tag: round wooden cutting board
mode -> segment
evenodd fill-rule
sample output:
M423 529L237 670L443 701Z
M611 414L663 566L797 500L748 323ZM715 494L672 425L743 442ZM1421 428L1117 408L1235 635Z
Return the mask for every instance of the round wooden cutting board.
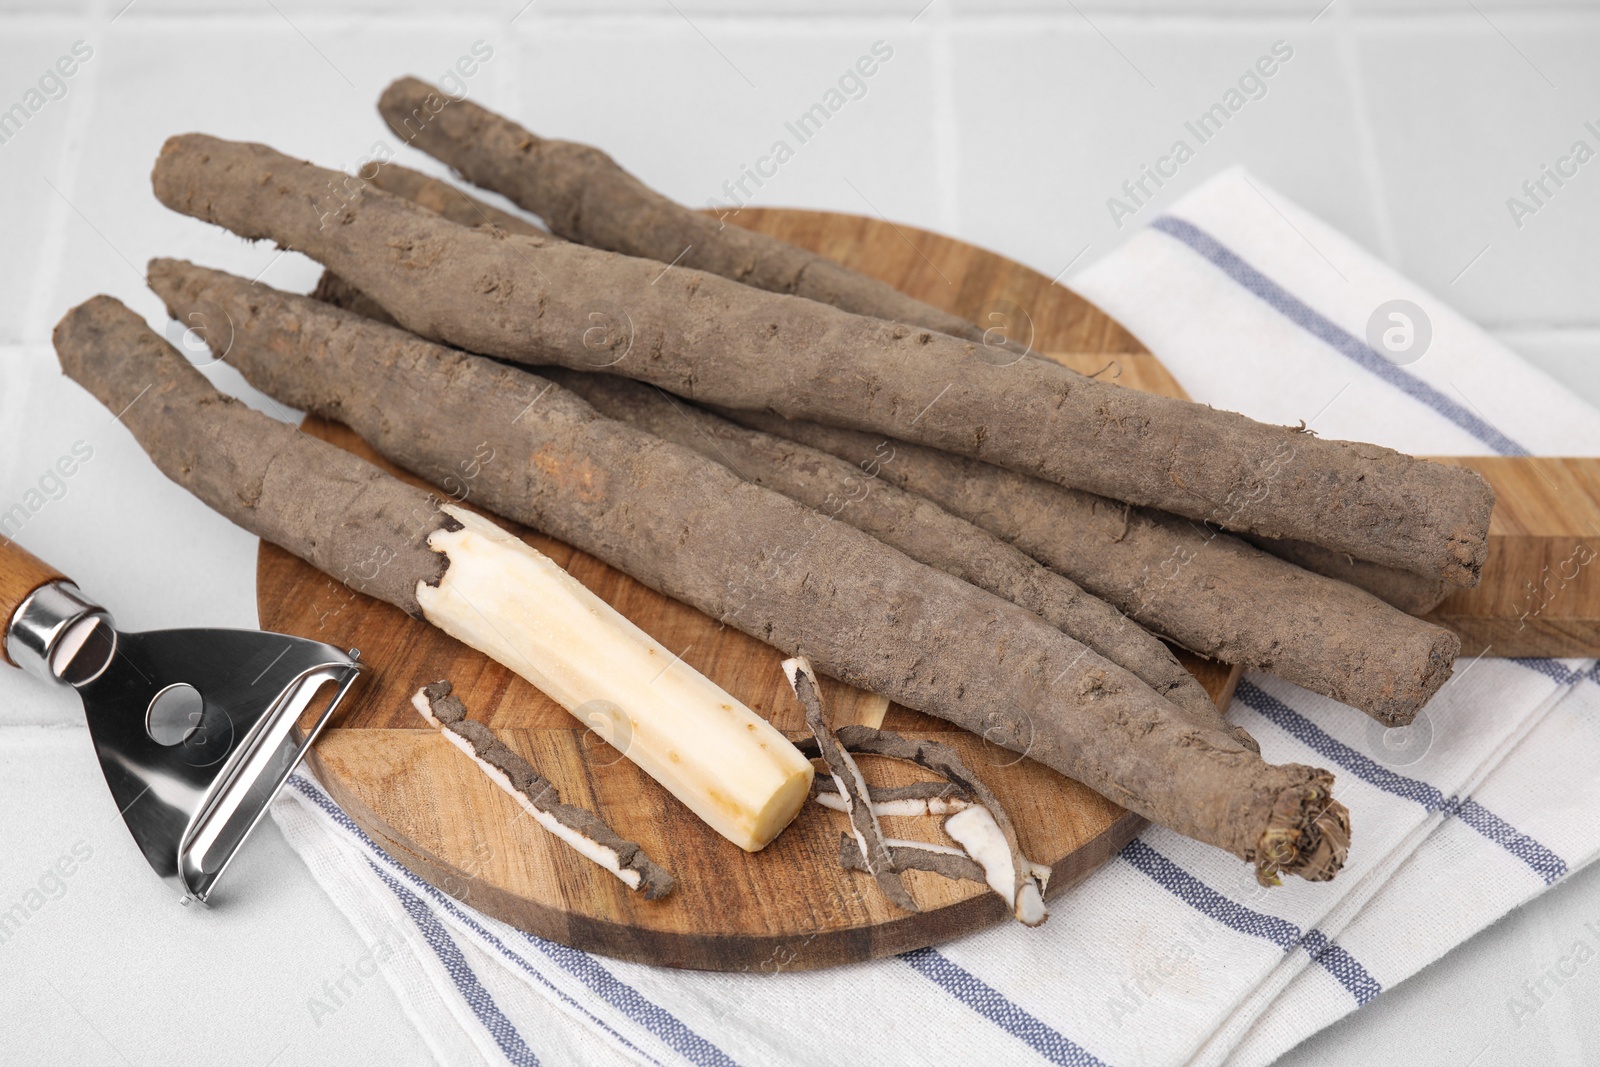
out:
M365 831L417 875L471 906L538 935L586 950L653 964L723 970L816 968L908 951L1010 919L1000 899L984 887L909 871L906 882L922 911L908 915L887 904L870 878L842 870L837 861L844 816L811 802L772 846L750 855L718 836L596 735L510 670L392 607L356 593L265 542L258 557L258 608L262 627L359 649L371 669L318 740L309 760L331 794ZM1132 336L1093 306L1029 268L949 238L869 218L795 210L745 210L730 221L785 238L1024 341L1080 370L1152 391L1181 396L1176 384ZM1029 857L1052 865L1051 896L1064 890L1113 856L1144 823L1077 782L931 718L830 681L823 696L836 725L862 721L953 745L1006 805ZM663 900L646 901L547 833L413 710L409 699L423 684L449 679L469 711L555 783L566 801L592 808L674 873L678 887ZM779 670L782 653L665 597L564 544L507 524L659 641L795 738L804 735L804 715ZM305 429L414 482L342 426L308 418ZM937 819L889 818L884 827L891 837L945 841ZM867 757L864 772L878 784L902 784L926 775L903 764ZM1224 707L1238 673L1186 658Z

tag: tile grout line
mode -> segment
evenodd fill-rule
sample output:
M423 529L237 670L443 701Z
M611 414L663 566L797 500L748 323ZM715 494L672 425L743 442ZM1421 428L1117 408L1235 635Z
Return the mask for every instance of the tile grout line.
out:
M60 171L62 196L50 195L47 221L37 261L39 265L20 342L27 347L49 344L53 311L47 305L56 296L67 242L66 229L71 223L71 206L69 198L75 194L81 172L87 129L94 106L101 67L105 61L94 39L94 26L105 13L103 0L97 0L86 7L79 25L84 35L82 39L97 52L80 70L79 93L70 101L57 162Z
M1336 11L1333 30L1341 68L1349 90L1350 105L1359 149L1360 165L1374 215L1382 257L1393 270L1404 275L1403 260L1386 191L1386 186L1359 53L1357 15L1347 11Z
M1304 6L1286 1L1279 6L1240 9L1237 5L1131 7L1101 2L1080 5L1104 25L1185 27L1253 24L1302 25L1306 15L1321 6L1322 1ZM867 22L901 25L904 15L922 5L920 0L905 7L818 8L775 11L685 7L698 20L708 24L814 28L820 18L841 24ZM502 7L490 3L464 5L447 17L432 13L426 5L351 4L321 8L296 3L286 5L302 25L331 25L380 12L404 25L420 24L459 25L463 19L501 20ZM669 9L644 4L596 9L573 7L550 8L538 2L534 5L546 19L565 24L681 23L681 17ZM223 2L190 6L145 9L142 3L129 15L145 22L227 20L247 26L282 23L269 9L242 12ZM946 22L1006 24L1013 27L1082 22L1077 13L1020 5L980 10L964 6L949 11ZM1453 7L1418 6L1363 10L1362 18L1389 23L1453 23L1482 25L1482 18L1464 4ZM1600 11L1586 5L1561 4L1491 7L1491 11L1523 22L1549 20L1592 24L1600 19ZM43 3L37 7L12 9L5 14L9 23L72 25L87 12L66 15ZM1339 0L1336 10L1353 0ZM126 6L123 0L110 9Z

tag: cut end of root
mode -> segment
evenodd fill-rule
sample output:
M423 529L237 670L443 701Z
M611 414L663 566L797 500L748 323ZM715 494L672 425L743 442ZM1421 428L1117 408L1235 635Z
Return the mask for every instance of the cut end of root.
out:
M1351 836L1349 811L1331 796L1332 775L1319 773L1306 784L1285 790L1280 794L1267 829L1260 841L1255 859L1257 882L1267 886L1280 884L1279 873L1296 875L1310 881L1331 880L1344 865Z

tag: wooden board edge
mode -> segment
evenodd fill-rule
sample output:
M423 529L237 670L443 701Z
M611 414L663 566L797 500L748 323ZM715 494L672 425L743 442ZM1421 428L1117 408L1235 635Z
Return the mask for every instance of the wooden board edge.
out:
M354 794L345 789L312 749L306 758L328 795L384 852L427 886L459 903L533 935L580 950L631 962L689 970L769 973L820 969L902 954L1012 920L1001 898L988 891L934 910L900 916L883 923L810 934L720 936L645 930L563 911L516 896L485 882L406 840ZM1053 866L1046 899L1055 899L1099 869L1149 825L1142 817L1126 810L1114 822Z

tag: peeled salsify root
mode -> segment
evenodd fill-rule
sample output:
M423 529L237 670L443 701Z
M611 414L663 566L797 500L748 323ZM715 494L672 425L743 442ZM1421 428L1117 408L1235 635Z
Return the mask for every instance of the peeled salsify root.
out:
M1022 853L1014 828L998 799L949 746L859 725L848 725L837 731L837 742L849 753L874 755L908 761L940 775L970 801L945 819L944 829L983 874L977 879L990 886L1007 904L1015 917L1026 925L1038 926L1049 916L1043 899L1050 868L1033 862ZM967 875L945 870L970 870L936 857L948 854L945 847L897 840L887 843L892 858L897 862L902 849L921 849L930 855L910 854L907 865L957 878ZM809 756L814 746L803 742L798 746Z
M67 313L53 336L62 369L118 416L162 472L226 517L348 585L423 619L510 668L569 710L593 709L610 724L602 735L718 832L746 850L760 850L787 825L805 802L813 772L810 762L771 725L656 642L550 560L487 519L415 488L355 456L224 396L132 310L102 295Z
M545 829L651 901L665 895L674 888L673 875L649 857L640 845L622 838L594 812L562 802L556 787L534 769L527 760L500 741L485 724L468 719L464 703L452 694L451 682L442 680L421 688L412 698L412 704L425 720L478 765L485 775L512 798Z

